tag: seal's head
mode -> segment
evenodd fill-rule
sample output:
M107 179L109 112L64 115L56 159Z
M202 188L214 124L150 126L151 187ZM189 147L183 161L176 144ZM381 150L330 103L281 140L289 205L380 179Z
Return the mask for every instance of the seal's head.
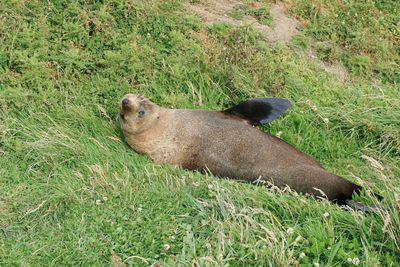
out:
M119 119L121 127L124 133L139 134L147 130L152 127L155 122L159 117L159 106L158 106L142 96L134 95L136 94L126 94L119 103Z

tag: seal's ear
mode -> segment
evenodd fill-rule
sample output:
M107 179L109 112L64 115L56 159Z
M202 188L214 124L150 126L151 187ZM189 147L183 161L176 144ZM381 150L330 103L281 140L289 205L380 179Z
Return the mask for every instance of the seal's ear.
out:
M264 124L269 123L284 113L287 109L291 107L291 103L288 99L272 98L257 98L250 100L246 101L239 104L223 111L225 113L235 115L248 120L251 124L256 125Z

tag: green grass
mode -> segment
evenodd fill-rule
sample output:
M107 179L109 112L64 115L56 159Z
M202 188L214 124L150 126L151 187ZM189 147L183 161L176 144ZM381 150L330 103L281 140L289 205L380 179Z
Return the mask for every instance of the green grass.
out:
M396 1L385 0L381 1L347 1L335 0L331 1L323 0L316 1L300 0L298 1L286 1L290 11L294 15L306 26L305 33L321 43L306 44L306 46L316 47L320 52L319 57L326 61L337 60L341 60L351 73L360 75L387 83L400 83L400 47L399 43L400 35L400 3Z
M271 26L272 22L272 19L269 13L269 6L264 3L260 3L257 1L245 1L245 3L241 4L239 4L225 14L235 19L239 19L240 20L242 19L246 16L251 16L256 19L257 19L258 22L262 24Z
M0 266L90 266L109 265L113 254L128 266L148 266L155 263L164 266L281 266L296 265L351 266L359 260L362 266L396 266L400 264L400 216L398 211L363 214L341 210L334 205L295 194L217 178L168 165L159 165L136 153L125 144L115 118L117 101L128 91L145 95L160 105L182 108L222 109L251 97L276 96L289 98L294 105L287 115L263 129L274 134L279 133L282 138L318 159L330 170L383 195L386 203L400 205L400 129L398 23L399 4L394 0L375 4L371 2L313 1L311 6L304 1L284 1L291 12L304 22L302 33L290 44L269 45L250 27L236 28L226 25L205 26L178 1L58 1L3 1L0 5L0 216ZM314 47L316 41L324 42L335 51L343 51L332 58L330 50L321 53L327 58L344 62L350 72L350 79L343 83L297 51L302 47ZM353 13L369 15L367 20L354 20ZM348 27L341 28L342 15L349 21ZM359 198L364 202L374 201L368 194ZM347 8L349 14L332 15ZM369 39L359 38L353 34L365 34ZM374 158L381 166L373 168Z

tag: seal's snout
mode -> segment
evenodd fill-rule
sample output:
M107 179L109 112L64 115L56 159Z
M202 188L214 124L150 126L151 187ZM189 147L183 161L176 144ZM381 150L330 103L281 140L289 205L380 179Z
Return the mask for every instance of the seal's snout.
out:
M128 98L124 98L122 101L123 106L127 106L129 103L129 99Z

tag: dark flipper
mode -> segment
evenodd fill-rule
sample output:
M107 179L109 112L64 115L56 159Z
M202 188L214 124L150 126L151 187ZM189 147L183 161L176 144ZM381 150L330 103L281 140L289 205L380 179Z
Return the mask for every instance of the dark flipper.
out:
M272 98L257 98L255 99L249 100L241 103L228 109L223 111L225 113L235 115L248 120L251 124L256 125L264 124L268 123L272 121L284 113L287 109L291 107L291 103L288 99Z
M394 206L375 204L364 204L357 202L353 201L351 196L342 196L345 198L340 199L339 197L337 204L341 205L342 206L347 206L354 210L359 211L365 212L380 211L389 211L394 209ZM381 202L383 199L383 197L375 193L370 193ZM359 194L362 189L362 187L358 187L354 192L354 193Z
M348 198L345 202L346 205L355 210L364 212L381 211L390 211L394 209L394 207L386 205L380 205L376 204L366 205L359 203L349 199Z

